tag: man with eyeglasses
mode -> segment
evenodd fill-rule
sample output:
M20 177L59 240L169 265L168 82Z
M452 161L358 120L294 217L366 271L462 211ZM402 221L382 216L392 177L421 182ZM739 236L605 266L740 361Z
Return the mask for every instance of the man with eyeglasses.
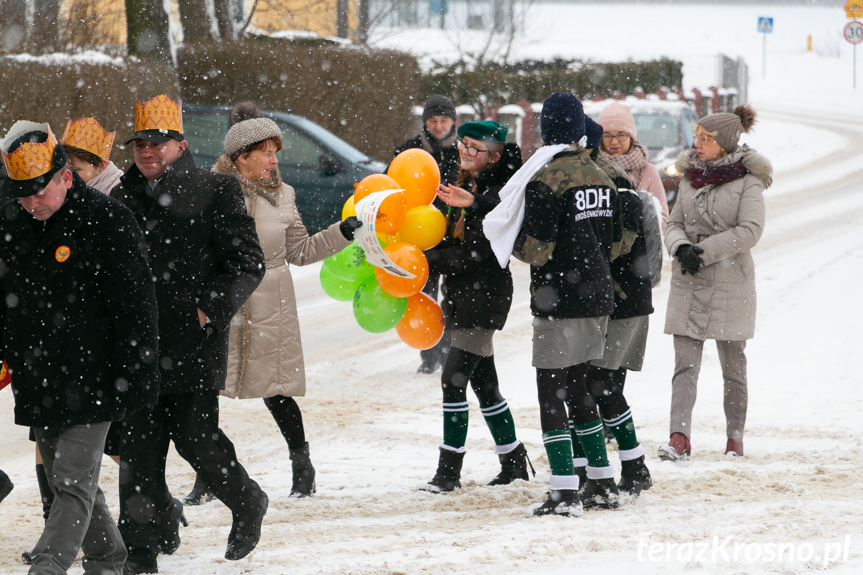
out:
M460 164L455 127L456 121L456 110L451 100L443 95L436 94L429 97L425 103L422 116L423 126L419 134L394 150L394 157L408 149L422 149L432 155L439 167L442 185L456 184L460 169ZM439 343L430 349L420 352L422 361L417 373L430 374L442 366L449 346L450 334L445 332ZM441 278L440 274L430 274L423 292L437 300ZM446 207L436 197L434 205L446 214ZM448 310L442 306L445 315Z

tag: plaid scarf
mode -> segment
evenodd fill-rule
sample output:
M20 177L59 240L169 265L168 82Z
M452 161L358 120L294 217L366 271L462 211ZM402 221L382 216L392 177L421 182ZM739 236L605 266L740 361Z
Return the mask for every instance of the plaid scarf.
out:
M686 170L686 176L695 189L699 189L707 185L718 185L738 179L744 176L749 172L743 164L739 162L723 166L708 167L703 169L695 168L690 168Z
M612 155L600 149L600 155L621 167L627 174L631 182L636 188L640 188L643 171L648 162L648 156L647 151L642 144L633 139L630 148L626 154Z

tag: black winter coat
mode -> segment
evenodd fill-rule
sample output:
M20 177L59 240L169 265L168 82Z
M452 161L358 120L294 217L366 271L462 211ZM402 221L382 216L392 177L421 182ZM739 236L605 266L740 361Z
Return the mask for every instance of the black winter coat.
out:
M12 376L16 424L28 426L67 426L120 420L126 411L156 402L159 384L156 298L142 234L129 209L88 186L76 175L63 205L45 223L32 218L14 197L3 202L0 215L0 276L5 304L0 307L0 324L3 334L0 356L8 362Z
M189 150L171 165L155 190L151 190L145 178L134 164L110 194L131 209L144 233L155 283L159 314L161 393L181 393L203 389L212 390L223 389L226 376L229 326L232 317L259 284L266 270L253 219L247 214L240 185L234 177L214 173L196 166ZM202 330L197 315L198 307L208 316L209 322Z
M622 224L618 194L612 181L590 158L588 151L580 147L570 147L554 156L552 160L534 174L525 190L525 214L521 232L514 249L516 257L531 264L531 309L534 316L548 318L581 318L609 316L614 310L614 295L610 267L613 244L622 240Z
M501 268L482 229L482 221L485 215L500 203L499 192L509 179L522 165L520 150L516 144L506 144L500 160L479 174L474 182L467 182L463 185L474 194L474 204L469 208L464 209L464 240L454 238L453 233L461 211L453 207L447 219L447 232L441 243L426 253L430 272L444 274L444 288L445 300L452 312L447 316L448 328L461 329L477 327L484 328L503 329L512 301L513 285L509 267Z

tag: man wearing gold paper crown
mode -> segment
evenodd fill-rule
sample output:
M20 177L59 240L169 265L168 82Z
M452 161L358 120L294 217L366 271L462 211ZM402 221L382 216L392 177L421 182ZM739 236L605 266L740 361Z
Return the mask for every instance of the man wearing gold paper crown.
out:
M110 159L111 153L116 132L108 132L92 116L68 122L61 138L61 142L68 157L71 168L91 187L107 194L118 184L123 173Z
M0 144L7 175L0 212L0 234L12 240L0 243L0 285L5 306L0 307L0 356L7 361L13 381L16 424L32 427L55 498L43 532L32 552L31 574L64 574L82 548L84 573L122 573L127 551L98 484L103 445L111 422L156 401L159 379L156 298L142 233L129 209L86 185L68 166L66 154L47 124L18 121Z
M229 325L232 317L259 284L265 272L264 257L257 238L254 220L246 212L241 187L235 178L197 168L184 138L180 105L162 94L146 102L136 102L135 131L127 143L133 143L134 163L111 194L133 211L145 235L157 294L159 319L161 387L158 401L152 411L135 413L126 422L126 432L121 450L120 502L120 529L129 552L127 573L157 573L157 552L173 553L180 544L179 523L183 518L181 503L171 495L165 482L165 464L170 440L220 500L232 510L233 520L225 557L235 561L249 554L258 542L269 499L238 461L233 444L218 427L218 397L226 378Z
M121 170L109 159L116 132L108 132L93 118L87 118L68 121L60 142L67 157L69 167L90 187L106 194L120 182ZM42 506L43 518L47 520L54 498L38 446L35 451L35 468ZM122 424L117 424L110 427L103 452L119 463L119 447ZM25 563L32 564L32 553L28 550L22 556ZM36 441L32 430L30 439Z

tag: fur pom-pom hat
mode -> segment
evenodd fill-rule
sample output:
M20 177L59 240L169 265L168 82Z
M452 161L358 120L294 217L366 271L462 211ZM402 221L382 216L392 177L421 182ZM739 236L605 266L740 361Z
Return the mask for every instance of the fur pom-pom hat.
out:
M710 133L716 132L715 137L716 141L726 153L732 153L737 149L740 137L744 133L748 133L756 122L756 112L748 105L744 104L736 107L732 113L719 113L706 116L698 121L698 125Z

